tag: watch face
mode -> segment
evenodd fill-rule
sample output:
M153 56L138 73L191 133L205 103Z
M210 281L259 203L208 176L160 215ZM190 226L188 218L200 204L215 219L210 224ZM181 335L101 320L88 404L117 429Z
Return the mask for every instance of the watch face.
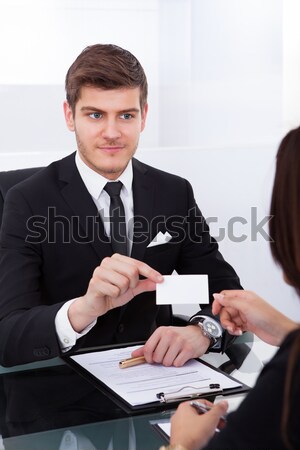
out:
M205 321L204 319L203 326L204 330L210 335L216 338L219 338L222 334L221 328L219 325L212 321L208 319L206 319Z

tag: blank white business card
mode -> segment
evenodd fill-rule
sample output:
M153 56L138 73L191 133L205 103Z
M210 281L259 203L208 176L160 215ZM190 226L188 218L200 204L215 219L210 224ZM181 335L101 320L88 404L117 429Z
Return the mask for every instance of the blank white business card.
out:
M156 285L156 305L173 304L171 305L180 304L209 304L208 275L165 275L163 282Z

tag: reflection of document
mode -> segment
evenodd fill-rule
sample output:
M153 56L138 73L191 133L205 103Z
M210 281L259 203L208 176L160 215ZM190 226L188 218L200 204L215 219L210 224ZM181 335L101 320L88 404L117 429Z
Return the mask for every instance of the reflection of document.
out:
M150 420L149 422L150 424L160 435L162 437L168 442L171 435L171 424L170 419L163 419L159 420Z
M170 421L166 422L162 422L158 423L157 424L168 437L170 437L171 433L171 425Z
M140 346L131 346L133 347L122 348L74 355L70 357L91 374L105 384L128 403L132 406L141 405L158 401L157 394L162 392L166 395L168 394L178 398L187 395L195 395L198 393L214 392L210 385L220 384L220 389L214 389L217 391L239 387L242 385L219 371L196 360L189 361L182 367L168 367L158 364L144 364L123 369L119 369L119 361L130 357L133 350Z

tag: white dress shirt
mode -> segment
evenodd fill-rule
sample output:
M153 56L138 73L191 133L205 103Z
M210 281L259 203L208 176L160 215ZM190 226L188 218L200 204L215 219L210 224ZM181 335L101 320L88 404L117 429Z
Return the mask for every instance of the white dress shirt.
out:
M87 166L82 160L77 151L75 158L75 162L80 175L87 189L96 205L104 225L105 232L109 237L110 233L110 218L109 214L110 198L107 192L103 190L104 187L109 180L99 174ZM71 326L68 316L68 310L70 306L76 299L71 299L64 304L57 313L55 320L56 331L62 351L66 351L75 345L77 339L85 335L96 324L96 320L94 321L79 334ZM121 181L123 184L120 195L124 206L127 229L127 238L129 246L129 254L131 253L133 232L133 219L134 215L133 208L133 198L132 187L133 175L132 162L130 161L125 170L116 181Z

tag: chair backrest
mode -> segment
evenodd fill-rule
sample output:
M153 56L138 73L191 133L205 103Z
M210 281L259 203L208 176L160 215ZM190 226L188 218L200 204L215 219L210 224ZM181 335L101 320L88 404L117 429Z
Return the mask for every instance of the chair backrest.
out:
M3 213L4 203L5 197L9 189L15 185L29 177L42 168L40 166L35 168L30 168L14 170L0 172L0 225L1 227Z

